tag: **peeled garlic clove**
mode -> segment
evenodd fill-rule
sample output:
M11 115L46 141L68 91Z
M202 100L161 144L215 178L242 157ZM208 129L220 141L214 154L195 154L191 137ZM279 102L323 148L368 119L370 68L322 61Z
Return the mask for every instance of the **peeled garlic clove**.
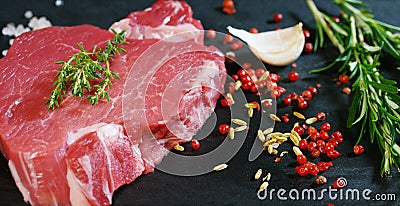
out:
M302 28L302 23L297 24L297 25L283 29L272 31L265 32L254 34L241 29L236 29L230 26L227 27L228 31L233 35L237 37L246 42L252 52L259 58L266 63L276 66L284 66L289 64L295 61L300 55L304 47L305 39Z

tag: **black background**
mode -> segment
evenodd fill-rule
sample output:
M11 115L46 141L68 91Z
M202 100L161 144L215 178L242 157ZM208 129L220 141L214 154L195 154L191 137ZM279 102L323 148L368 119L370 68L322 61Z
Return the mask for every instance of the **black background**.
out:
M298 189L311 188L315 177L298 177L293 170L296 165L294 157L290 155L284 157L280 163L273 163L274 157L263 154L255 162L249 162L247 159L254 137L251 131L247 140L237 155L229 163L229 168L223 171L194 177L182 177L170 175L159 171L140 177L130 185L123 186L115 192L113 199L114 205L265 205L273 203L287 205L291 204L300 205L326 205L330 203L337 205L359 205L363 204L384 205L399 205L399 201L359 201L331 200L327 199L312 201L279 201L275 195L274 200L258 200L256 193L260 183L251 179L258 168L262 168L272 173L270 188ZM393 177L381 178L379 174L381 156L376 146L368 143L368 136L362 143L367 146L365 154L358 156L352 155L352 148L358 135L357 128L347 129L345 124L351 97L340 92L344 86L335 84L336 73L314 74L309 74L308 71L325 65L337 55L335 48L329 47L315 54L303 55L297 60L298 67L293 69L289 66L280 68L267 66L268 69L281 75L283 80L280 84L290 92L300 93L310 85L323 84L318 94L311 102L309 107L302 112L307 116L314 116L318 111L323 111L328 114L327 119L331 124L333 128L344 132L345 142L341 144L338 150L342 153L341 157L333 161L334 166L323 174L328 178L328 184L317 188L317 191L329 187L337 177L345 177L348 182L347 188L358 189L371 189L374 193L396 193L396 199L400 199L399 186L399 174L393 169ZM192 6L195 18L200 19L205 29L213 28L218 31L226 32L226 25L247 29L255 27L262 31L271 30L277 27L286 27L291 26L300 21L304 22L304 27L313 33L313 19L304 0L236 1L237 15L226 15L221 12L221 6L222 0L192 0L187 2ZM27 25L28 20L23 17L25 10L32 10L35 16L46 16L55 25L62 26L84 24L92 24L106 29L114 22L128 15L131 11L143 9L151 5L152 1L137 0L133 1L117 1L97 0L87 1L65 0L64 5L57 8L52 0L43 0L31 1L15 0L13 1L0 1L0 26L4 27L8 22L20 23ZM1 156L0 163L0 205L24 205L22 196L17 189L11 176L5 159ZM367 1L377 19L399 26L398 10L400 9L400 1L394 0L384 0L380 1ZM400 72L394 70L400 64L390 57L384 57L382 68L384 75L399 81ZM334 15L338 15L338 10L331 1L321 1L315 1L321 9ZM285 80L288 73L293 70L300 72L301 79L295 83L289 83ZM276 124L276 130L287 131L295 121L294 117L288 124L280 123ZM283 13L284 18L281 23L272 23L273 13ZM278 107L278 115L292 112L294 107ZM0 50L8 47L8 37L1 36L0 41ZM286 144L279 150L290 149L290 145ZM208 138L223 138L217 135ZM278 99L279 104L283 99Z

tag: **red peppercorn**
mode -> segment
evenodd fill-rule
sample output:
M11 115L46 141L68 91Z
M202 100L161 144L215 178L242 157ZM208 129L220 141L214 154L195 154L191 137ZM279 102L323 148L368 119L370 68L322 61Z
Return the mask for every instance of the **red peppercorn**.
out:
M227 97L226 97L222 99L221 100L220 102L222 107L230 107L232 104L233 103L231 98Z
M274 73L270 73L269 77L270 75L270 80L274 83L275 83L279 82L280 78L280 75Z
M237 75L241 78L245 77L243 76L248 76L247 72L243 69L239 69L237 73Z
M335 159L341 155L337 150L333 150L326 152L326 154L329 158L334 159Z
M206 33L206 37L209 39L214 39L216 36L216 31L213 29L208 29Z
M308 144L307 148L309 152L310 151L311 152L316 149L317 145L314 141L310 141Z
M277 88L279 91L281 95L286 93L287 90L283 87L279 86Z
M306 42L304 45L303 52L306 53L311 53L313 50L313 44L310 42Z
M315 127L311 126L309 126L307 130L307 131L310 136L314 134L318 133L318 131Z
M223 12L225 12L227 14L235 14L236 12L235 6L233 1L231 0L224 0L223 5L222 3L223 10L222 8Z
M326 140L329 139L329 133L328 132L324 130L320 130L319 134L319 138L322 140Z
M191 145L192 147L196 152L200 147L200 142L198 140L194 139L191 141Z
M288 117L289 116L282 116L281 119L282 117L282 121L286 123L290 121Z
M223 135L225 135L229 133L230 127L228 124L221 124L219 127L219 132Z
M308 145L308 143L306 139L303 139L299 141L298 146L299 148L305 150L303 149L307 149Z
M282 158L278 157L273 161L276 163L280 162L282 160L280 159Z
M305 38L310 38L311 35L309 30L303 29L303 34Z
M298 133L300 136L304 134L305 130L304 128L300 126L296 126L295 128L294 126L294 131Z
M307 176L308 174L308 167L305 165L298 165L300 166L296 166L295 171L296 169L297 174L301 176Z
M311 154L314 158L318 158L319 157L321 153L318 149L314 149L311 153Z
M319 172L318 166L317 165L313 163L309 163L308 166L308 173L311 175L316 176Z
M290 96L286 96L283 100L283 104L288 106L291 105L292 98L291 100Z
M318 161L317 166L320 171L324 171L328 170L329 167L327 163L325 162L319 162Z
M319 132L314 132L316 133L311 133L310 135L310 139L314 141L317 141L320 137L320 136Z
M338 23L340 22L340 18L336 16L332 16L332 20L333 20Z
M339 79L340 83L345 84L347 84L349 81L349 76L347 75L339 75Z
M331 143L335 148L338 147L338 143L339 144L337 140L332 138L328 140L328 143Z
M281 22L283 19L283 15L279 13L275 13L273 17L275 23Z
M255 85L251 87L250 90L250 91L254 93L258 92L258 87Z
M357 145L353 147L353 150L355 154L359 155L363 153L364 153L365 150L363 146L361 145Z
M320 121L322 121L326 119L326 114L323 112L319 112L318 114L317 112L316 118Z
M305 164L307 161L307 159L305 155L304 154L300 154L298 155L297 156L297 162L300 164Z
M231 34L227 34L226 33L225 38L223 43L225 44L234 42L234 39L232 35Z
M298 102L298 108L302 109L306 109L308 106L308 102L304 100L305 101Z
M259 78L265 73L265 70L262 68L260 68L256 70L255 73L256 77Z
M352 92L350 87L347 87L343 88L342 92L348 95L352 94L350 93Z
M259 33L258 29L253 27L253 28L250 29L249 32L255 34Z
M330 131L331 127L330 123L328 122L323 123L320 127L320 130L326 131L326 132Z
M237 41L231 44L231 49L234 50L238 50L242 48L243 44L241 41Z
M303 96L304 100L309 101L311 100L313 96L312 97L312 93L308 90L304 90L302 93L302 98Z
M227 93L234 94L235 92L235 82L229 82L229 83L225 85L225 90Z
M294 71L290 72L288 75L288 79L292 82L297 81L299 78L299 73L298 73Z
M343 142L343 136L340 131L336 131L332 133L331 137L337 141L339 143Z
M317 95L318 92L316 88L311 86L310 86L306 89L310 91L313 96Z
M325 149L326 144L325 141L321 140L318 140L317 143L317 148L320 149Z
M233 79L236 81L239 80L239 76L237 74L234 74L231 76L232 78Z
M327 142L329 143L326 143L325 148L325 153L329 153L327 152L334 150L335 148L334 144L330 143L332 142Z

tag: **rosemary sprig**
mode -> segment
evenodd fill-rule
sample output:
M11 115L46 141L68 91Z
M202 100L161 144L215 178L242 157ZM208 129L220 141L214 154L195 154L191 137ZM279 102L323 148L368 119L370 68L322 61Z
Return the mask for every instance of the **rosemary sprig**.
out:
M307 3L315 19L317 32L316 39L316 47L323 47L325 34L335 47L339 50L340 54L332 63L325 67L311 71L313 73L325 71L329 69L337 68L340 73L349 75L354 81L352 88L354 95L352 103L350 107L346 126L351 127L359 123L361 124L361 130L356 145L359 144L365 135L369 135L371 142L377 142L382 155L381 174L383 176L391 175L391 167L395 166L400 173L400 147L396 142L396 138L400 133L400 111L399 106L400 100L399 91L396 81L383 77L379 70L381 53L385 52L400 60L400 37L398 33L400 28L375 20L366 4L358 0L333 0L340 7L342 20L338 22L333 21L330 16L318 10L313 0L306 0Z
M80 50L80 52L70 56L68 61L60 61L55 63L63 65L59 68L59 72L56 74L57 79L53 84L54 88L51 93L49 99L45 102L49 109L53 110L57 107L59 107L59 102L62 101L67 94L68 88L71 92L72 96L82 98L85 92L85 91L91 93L87 97L92 105L97 104L99 100L105 98L109 101L110 97L106 90L109 89L112 84L111 78L119 79L118 75L110 70L110 61L114 55L119 55L121 51L126 52L123 48L120 47L120 44L126 43L124 31L118 33L112 29L112 31L115 35L112 39L108 41L104 49L94 47L92 51L85 50L79 43L77 46ZM92 80L99 80L97 84L91 85L95 82Z

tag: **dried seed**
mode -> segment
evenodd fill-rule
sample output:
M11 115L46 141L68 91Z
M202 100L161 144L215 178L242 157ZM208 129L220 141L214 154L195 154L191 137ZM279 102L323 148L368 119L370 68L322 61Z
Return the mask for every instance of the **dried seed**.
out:
M261 180L264 181L269 181L271 177L271 173L267 173L267 175Z
M273 155L277 155L278 154L278 150L274 149L273 149L271 154Z
M228 135L231 140L235 139L234 138L234 136L235 130L233 128L230 128L229 133Z
M269 71L265 71L262 76L258 79L258 83L259 82L263 81L268 78L266 77L269 77Z
M263 182L260 186L259 191L262 191L266 189L269 185L269 183L267 182Z
M235 104L234 98L233 97L231 93L227 93L226 96L226 97L231 99L232 105Z
M309 125L314 123L318 121L319 120L315 117L311 117L313 118L308 118L305 122L306 124L310 124Z
M276 137L276 140L279 142L283 142L287 141L288 138L287 137L279 136L281 137Z
M242 84L243 83L239 80L237 80L235 84L235 88L233 89L238 90L241 88Z
M288 154L288 151L283 151L282 153L281 151L280 157L282 157L287 154Z
M274 114L270 114L269 116L272 120L280 122L281 120L279 117Z
M304 115L300 113L295 111L294 113L293 111L293 115L300 119L303 119L304 121L305 117Z
M272 132L274 133L270 133L269 135L271 138L275 138L279 137L283 135L283 133L279 132Z
M286 137L286 138L290 137L290 134L292 133L284 133L280 136L282 137Z
M247 126L247 122L244 121L240 119L232 119L232 121L231 119L232 123L242 126Z
M265 142L266 140L266 138L263 133L262 130L258 130L257 138L258 136L258 138L261 142Z
M247 108L251 108L256 109L258 108L258 105L254 103L246 103L243 105Z
M253 117L253 108L249 108L248 111L248 113L249 117Z
M291 141L295 144L294 145L298 146L300 140L294 135L292 133L290 136Z
M214 171L220 171L227 168L228 166L228 165L224 163L219 165L218 165L213 168Z
M273 145L268 145L268 153L271 154L272 154L273 150L274 150L272 146Z
M247 126L243 125L245 126L240 126L236 128L234 128L234 132L239 132L243 131L247 129Z
M271 139L267 141L264 145L264 147L270 146L271 145L277 141L276 139Z
M173 147L173 148L178 151L182 151L180 152L184 151L184 147L178 144Z
M265 135L267 135L273 132L273 128L268 128L264 130L263 133Z
M262 173L262 169L258 169L254 176L254 179L257 180L261 177Z
M303 153L301 151L297 146L293 146L293 150L296 155L297 156Z

